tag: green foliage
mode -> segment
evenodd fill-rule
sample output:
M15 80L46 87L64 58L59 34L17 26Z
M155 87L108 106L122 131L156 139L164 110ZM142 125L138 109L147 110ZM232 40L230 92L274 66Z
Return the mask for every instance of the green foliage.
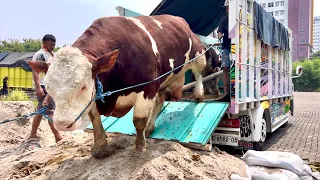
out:
M5 40L0 41L0 52L36 52L40 49L42 44L42 40L40 39L34 39L28 38L30 39L23 39L21 43L18 39L10 39L9 41ZM54 50L54 52L56 52L61 48L56 46L56 47ZM66 46L65 44L63 47Z
M316 51L318 52L313 53L310 58L310 59L314 60L315 59L320 59L320 51Z
M8 95L3 98L3 101L29 101L30 99L25 91L23 91L19 89L15 89L15 90L10 91Z
M302 66L303 68L303 73L300 77L293 79L294 87L296 91L305 92L311 92L320 91L320 58L316 58L312 60L298 61L294 63L293 64L293 75L296 75L296 67L298 66Z

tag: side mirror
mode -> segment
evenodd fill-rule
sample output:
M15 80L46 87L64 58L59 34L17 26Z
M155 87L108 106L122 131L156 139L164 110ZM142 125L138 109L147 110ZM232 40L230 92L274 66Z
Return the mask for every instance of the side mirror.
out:
M296 74L299 76L301 76L303 72L303 67L301 66L297 66L296 70Z
M296 78L300 77L302 75L303 71L303 67L301 66L297 66L296 71L296 75L298 76L292 76L293 79Z

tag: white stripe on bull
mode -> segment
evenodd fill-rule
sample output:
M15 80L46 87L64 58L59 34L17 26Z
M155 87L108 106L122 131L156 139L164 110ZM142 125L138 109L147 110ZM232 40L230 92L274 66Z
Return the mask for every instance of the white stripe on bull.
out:
M152 18L154 22L156 22L157 25L162 29L163 29L162 24L162 23L152 17L150 18Z
M148 35L152 44L152 48L154 52L154 53L156 56L158 52L159 55L159 52L157 48L156 42L155 41L148 30L146 28L141 22L141 21L135 18L131 17L125 17L128 19L132 21Z

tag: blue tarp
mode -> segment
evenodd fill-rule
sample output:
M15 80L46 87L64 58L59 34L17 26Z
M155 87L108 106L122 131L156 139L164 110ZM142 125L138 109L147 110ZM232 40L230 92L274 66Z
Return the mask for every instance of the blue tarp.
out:
M278 21L271 15L261 7L258 3L254 2L254 10L255 26L255 30L257 34L258 39L259 39L266 44L273 47L274 48L279 48L283 50L290 50L289 43L289 35L288 31L284 25Z
M226 10L222 7L225 0L163 0L153 11L150 15L168 14L183 17L188 23L193 32L203 36L207 36L211 33L219 26L219 22L222 17L226 14ZM259 3L254 2L254 7L255 29L257 33L258 38L267 44L275 48L279 48L283 50L289 50L289 35L288 31L284 25L279 22L258 4Z
M194 33L204 36L207 36L215 30L219 26L219 22L222 17L226 14L226 10L222 7L225 0L163 0L154 10L151 14L152 15L168 14L172 15L179 16L185 19Z

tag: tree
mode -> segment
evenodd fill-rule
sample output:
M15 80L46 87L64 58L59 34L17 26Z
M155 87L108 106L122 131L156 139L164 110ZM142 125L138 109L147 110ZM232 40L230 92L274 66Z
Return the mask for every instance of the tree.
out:
M298 61L293 63L293 75L297 74L296 73L296 67L298 66L302 66L303 68L303 73L300 77L293 79L294 87L296 91L309 92L320 92L320 58L317 58L312 60Z
M11 39L8 41L4 40L0 41L0 52L36 52L40 49L42 44L42 40L40 39L34 39L28 38L30 39L23 39L21 43L18 39ZM55 53L57 51L61 48L56 46L56 47L54 50ZM65 44L63 47L66 46Z
M310 59L314 60L312 59L319 59L320 57L320 51L316 51L318 52L313 53L310 58Z

